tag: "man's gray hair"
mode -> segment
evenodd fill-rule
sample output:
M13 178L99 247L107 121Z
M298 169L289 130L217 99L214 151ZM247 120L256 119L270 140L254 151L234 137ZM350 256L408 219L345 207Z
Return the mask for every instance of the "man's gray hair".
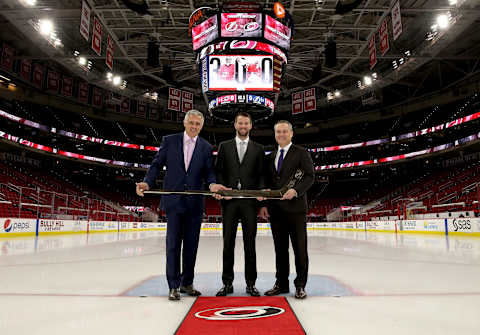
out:
M289 127L291 132L292 131L293 133L293 127L291 123L289 121L285 120L280 120L276 122L274 126L274 130L278 124L287 124Z
M202 113L200 111L193 109L191 110L190 110L186 113L184 118L184 122L186 122L188 118L192 115L199 116L202 120L202 126L204 122L204 117Z

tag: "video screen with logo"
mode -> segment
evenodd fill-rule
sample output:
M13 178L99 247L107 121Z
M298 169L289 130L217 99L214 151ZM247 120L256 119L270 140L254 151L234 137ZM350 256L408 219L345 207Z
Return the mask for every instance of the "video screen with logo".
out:
M208 61L208 90L243 91L273 91L273 55L211 55L207 57Z
M268 40L281 47L285 49L290 49L291 29L284 25L278 21L267 15L265 15L265 30L264 37Z
M196 26L192 29L192 35L193 49L196 50L209 43L218 37L218 31L217 16L215 15L200 24Z
M258 13L221 13L221 37L261 37L262 33L262 14Z

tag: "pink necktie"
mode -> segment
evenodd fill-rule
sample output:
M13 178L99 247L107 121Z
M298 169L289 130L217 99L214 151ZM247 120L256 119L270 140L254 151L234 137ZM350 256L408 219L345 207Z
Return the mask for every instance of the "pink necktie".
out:
M186 153L184 158L185 166L185 170L189 170L188 169L192 156L194 147L194 143L193 139L189 138L187 139L186 148Z

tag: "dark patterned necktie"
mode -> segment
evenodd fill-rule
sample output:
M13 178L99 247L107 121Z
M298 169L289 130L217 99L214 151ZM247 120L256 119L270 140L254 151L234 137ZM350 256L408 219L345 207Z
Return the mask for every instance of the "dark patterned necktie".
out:
M277 172L279 173L281 169L283 163L284 157L284 149L280 149L280 155L278 161L277 168Z

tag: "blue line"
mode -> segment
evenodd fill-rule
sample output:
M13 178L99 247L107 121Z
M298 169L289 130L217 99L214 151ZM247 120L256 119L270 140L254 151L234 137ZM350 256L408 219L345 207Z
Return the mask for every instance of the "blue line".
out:
M36 236L40 235L39 234L39 220L37 217L36 224Z
M448 219L445 219L445 232L448 237Z

